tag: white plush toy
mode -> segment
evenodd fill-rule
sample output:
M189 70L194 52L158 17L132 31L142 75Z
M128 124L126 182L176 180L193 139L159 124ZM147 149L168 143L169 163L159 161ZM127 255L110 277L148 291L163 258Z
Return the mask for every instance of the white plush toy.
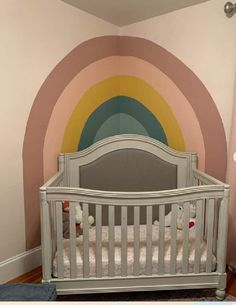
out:
M80 227L81 230L83 227L83 212L79 203L76 203L75 208L75 221ZM63 210L67 212L69 212L69 201L64 201L63 204ZM88 223L90 227L94 222L94 217L90 215L89 217L88 215Z
M177 229L183 230L183 225L184 209L182 205L178 205L177 218ZM189 228L193 227L195 225L196 209L195 205L191 204L190 205L190 213ZM165 217L165 227L170 227L171 225L171 210ZM155 225L159 225L159 221L155 220L154 223Z
M75 206L76 212L75 216L76 222L78 225L79 223L81 230L83 227L83 212L79 203L76 203L76 208ZM89 217L88 215L88 224L91 226L94 222L94 217L90 215Z

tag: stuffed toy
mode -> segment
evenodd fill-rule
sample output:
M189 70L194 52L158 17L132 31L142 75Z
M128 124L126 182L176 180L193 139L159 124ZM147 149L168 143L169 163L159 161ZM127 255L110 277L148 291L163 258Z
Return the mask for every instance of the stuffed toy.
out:
M83 212L81 208L81 205L78 203L77 203L75 208L76 210L75 220L76 218L76 224L79 224L81 229L83 229ZM90 227L94 222L94 217L90 215L88 217L88 223Z
M63 204L63 237L65 238L69 238L69 201L64 201ZM75 213L76 231L76 235L77 237L82 234L83 224L83 212L79 203L76 203L75 209ZM94 222L94 217L90 215L89 217L88 215L88 223L90 227Z
M183 229L183 225L184 209L182 205L178 205L177 218L177 229L181 230ZM194 204L190 204L190 211L189 228L190 228L194 227L195 223L196 212L196 208ZM170 227L171 225L171 210L165 217L165 227ZM159 225L159 221L157 220L155 220L154 223L155 225Z

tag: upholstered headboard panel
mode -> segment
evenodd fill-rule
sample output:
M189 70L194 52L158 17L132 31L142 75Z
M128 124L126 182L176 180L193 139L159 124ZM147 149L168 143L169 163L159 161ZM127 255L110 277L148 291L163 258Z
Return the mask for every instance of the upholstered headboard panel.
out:
M99 190L110 191L156 191L169 189L173 189L177 187L177 166L169 163L148 152L136 149L124 149L111 152L90 163L80 167L80 187ZM107 207L103 207L103 224L107 226L107 221L108 211ZM128 208L128 223L133 225L133 216L132 209ZM141 223L145 223L146 217L146 209L141 207ZM120 212L118 206L117 208L115 220L116 224L120 224ZM153 210L153 220L158 218L158 209L156 206ZM90 214L94 215L95 213L94 209L91 205ZM170 209L165 209L167 213Z
M156 191L168 189L173 189L177 187L177 166L169 163L148 152L136 149L123 149L111 152L90 163L80 167L80 187L108 191Z

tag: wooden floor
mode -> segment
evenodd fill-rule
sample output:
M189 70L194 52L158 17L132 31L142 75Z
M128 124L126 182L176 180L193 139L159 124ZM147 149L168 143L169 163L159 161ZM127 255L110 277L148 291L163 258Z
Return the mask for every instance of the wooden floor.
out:
M12 280L7 283L41 283L42 275L42 268L40 267L37 268L27 273Z
M9 283L40 283L42 278L42 270L40 266L32 271L27 273L8 282ZM226 289L227 293L231 295L236 297L236 274L232 273L233 272L228 271L227 280L227 287Z
M229 271L228 270L227 277L227 285L226 289L227 293L236 297L236 274Z

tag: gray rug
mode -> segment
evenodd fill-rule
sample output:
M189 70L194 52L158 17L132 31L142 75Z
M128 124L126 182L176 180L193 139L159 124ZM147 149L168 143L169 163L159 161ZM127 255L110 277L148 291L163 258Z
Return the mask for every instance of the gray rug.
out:
M215 295L215 289L197 289L195 290L188 290L166 291L150 291L138 292L116 293L107 293L95 294L73 295L66 295L57 297L57 301L217 301ZM236 297L230 295L226 295L225 301L236 301Z

